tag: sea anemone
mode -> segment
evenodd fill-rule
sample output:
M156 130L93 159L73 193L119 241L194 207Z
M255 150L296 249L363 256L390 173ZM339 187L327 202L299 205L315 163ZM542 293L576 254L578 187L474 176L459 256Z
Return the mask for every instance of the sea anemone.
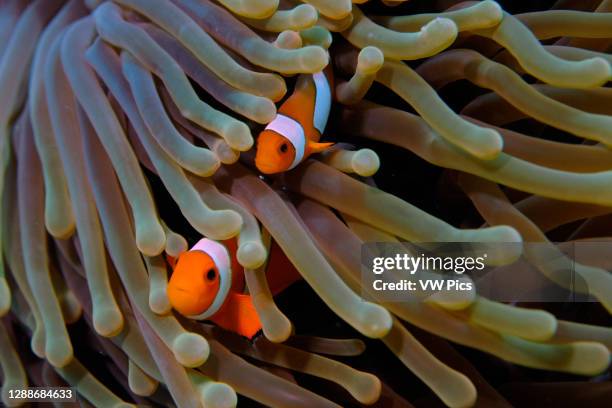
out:
M9 391L32 386L71 386L92 406L117 407L133 404L221 407L255 404L278 407L374 406L393 407L443 403L450 407L562 404L603 404L612 387L603 373L609 368L611 344L612 278L606 258L612 207L612 109L611 88L612 2L562 0L530 7L491 1L311 0L4 0L0 5L0 287L2 402L12 407L26 401L12 399ZM507 265L523 254L545 276L563 286L533 242L573 267L582 291L597 302L580 304L501 302L470 290L453 296L415 293L396 303L363 283L361 250L366 242L479 243L492 250L490 265ZM180 255L202 236L218 241L237 237L237 256L264 333L250 340L209 323L186 319L173 311L165 291L171 270L166 259ZM315 74L331 64L335 75L335 100L325 139L337 145L283 174L263 177L253 165L254 141L293 85L295 74ZM271 240L277 243L305 281L274 299L264 273ZM601 241L584 261L563 253L554 242L578 243ZM515 251L493 251L496 245L511 243ZM514 373L495 377L493 366ZM580 307L589 309L588 320L575 311Z

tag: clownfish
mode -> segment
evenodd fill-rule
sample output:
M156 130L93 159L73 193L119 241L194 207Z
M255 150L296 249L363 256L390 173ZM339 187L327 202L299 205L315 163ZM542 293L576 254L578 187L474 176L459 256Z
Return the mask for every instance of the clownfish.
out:
M296 83L294 92L279 108L276 116L265 128L260 134L257 141L255 164L258 170L265 174L271 174L283 172L294 168L312 154L321 152L334 143L319 143L320 138L323 133L327 123L332 103L332 78L330 69L325 70L311 75L300 75Z
M177 259L168 258L173 271L168 284L167 293L171 306L185 317L197 320L209 320L226 329L251 339L263 328L251 298L245 291L244 271L236 259L237 244L235 239L221 242L203 238L187 251L179 255ZM272 241L265 270L271 293L275 295L300 279L300 275L278 246Z

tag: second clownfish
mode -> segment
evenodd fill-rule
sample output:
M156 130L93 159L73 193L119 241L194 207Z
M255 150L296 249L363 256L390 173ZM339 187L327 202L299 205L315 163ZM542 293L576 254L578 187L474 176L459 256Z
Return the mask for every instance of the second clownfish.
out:
M248 338L254 337L262 328L261 323L250 296L245 293L245 284L244 271L236 259L237 244L235 238L221 243L205 238L199 241L189 250L179 255L178 259L168 259L173 269L167 290L169 300L173 308L186 317L198 320L209 320L226 329ZM274 296L299 279L300 275L278 246L273 241L265 270L270 290Z
M314 153L319 153L334 144L332 143L319 143L320 138L324 131L330 113L332 98L332 85L331 69L309 75L300 75L296 83L294 92L279 108L276 116L259 135L257 142L257 147L255 163L259 171L265 174L271 174L283 172L292 169Z

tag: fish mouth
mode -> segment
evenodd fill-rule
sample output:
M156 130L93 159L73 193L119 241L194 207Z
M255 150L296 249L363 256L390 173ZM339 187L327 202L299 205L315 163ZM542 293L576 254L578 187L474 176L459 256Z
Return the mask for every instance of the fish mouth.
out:
M187 317L201 313L196 305L197 303L197 294L190 290L180 287L173 287L168 289L169 300L172 307L182 315Z
M177 296L179 296L182 298L191 297L195 297L196 295L193 291L182 287L171 286L173 287L168 287L168 294L173 293Z
M257 159L255 163L257 168L261 173L266 174L273 174L277 172L276 168L272 165L267 163L258 162Z
M170 291L189 292L191 291L187 288L182 286L178 286L178 285L172 282L170 282L168 286L168 290Z

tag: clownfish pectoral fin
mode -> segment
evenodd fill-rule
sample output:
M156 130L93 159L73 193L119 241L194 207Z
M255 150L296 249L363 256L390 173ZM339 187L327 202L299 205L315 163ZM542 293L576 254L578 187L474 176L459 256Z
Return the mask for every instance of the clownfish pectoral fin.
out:
M309 142L308 144L308 148L311 154L312 153L318 153L322 152L335 144L330 142L323 143L313 142Z
M217 313L211 316L210 320L226 330L231 331L247 338L252 339L262 328L260 320L251 298L249 295L232 292L229 292L227 300L222 309Z

